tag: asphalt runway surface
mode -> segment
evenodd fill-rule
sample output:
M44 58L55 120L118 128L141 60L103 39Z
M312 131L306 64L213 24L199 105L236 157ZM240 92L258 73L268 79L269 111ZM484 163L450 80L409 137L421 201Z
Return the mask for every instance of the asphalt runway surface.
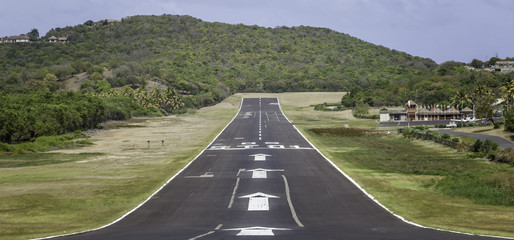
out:
M304 139L282 113L277 98L248 98L243 100L240 111L234 119L202 154L160 191L138 209L114 224L98 230L59 238L64 239L292 239L296 240L331 239L492 239L492 238L447 232L418 227L404 222L384 209L371 199L325 159Z

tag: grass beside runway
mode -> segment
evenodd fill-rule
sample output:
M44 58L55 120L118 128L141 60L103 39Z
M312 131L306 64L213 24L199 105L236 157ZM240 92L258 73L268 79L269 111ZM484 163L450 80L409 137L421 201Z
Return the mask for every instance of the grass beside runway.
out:
M297 126L311 142L370 193L389 209L411 221L427 226L478 234L495 235L514 237L513 221L514 217L514 166L504 164L490 163L483 159L468 159L465 153L458 153L452 149L432 142L405 139L396 133L395 129L378 129L383 134L355 136L343 136L336 134L323 134L324 130L313 131L312 129L323 128L342 127L346 124L351 127L375 129L375 120L359 120L346 117L341 113L315 111L310 107L284 105L283 109L292 122L305 123ZM391 134L387 135L388 130Z
M0 239L24 239L63 234L91 229L108 224L139 204L188 163L213 139L238 111L240 103L240 94L229 98L215 106L201 109L193 113L160 118L140 119L137 123L138 128L116 128L112 130L102 131L89 139L95 144L84 148L64 150L48 153L34 153L12 156L6 155L0 156ZM149 150L146 140L152 140ZM160 139L167 139L163 144Z

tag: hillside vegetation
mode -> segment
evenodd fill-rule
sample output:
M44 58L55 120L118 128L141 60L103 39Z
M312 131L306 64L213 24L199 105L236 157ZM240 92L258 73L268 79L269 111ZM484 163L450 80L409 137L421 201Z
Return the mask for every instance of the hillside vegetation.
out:
M383 82L403 80L437 65L431 60L414 57L404 53L371 44L345 34L322 28L304 27L283 27L273 28L205 22L188 16L162 15L164 16L136 16L123 19L121 23L107 26L95 26L79 25L72 27L53 29L47 33L43 40L53 36L67 36L70 42L66 44L35 43L29 44L3 45L0 49L0 65L4 81L13 82L24 82L31 79L42 79L47 71L61 79L83 71L92 71L92 66L103 66L113 70L116 75L108 81L114 86L129 84L141 84L152 79L162 81L187 94L198 95L206 94L216 101L230 93L245 91L331 91L348 90L353 86L364 86L379 81Z
M236 92L332 91L344 91L356 87L367 87L384 84L393 86L397 83L404 82L437 66L432 60L414 57L404 53L368 43L345 34L322 28L304 27L281 27L273 28L205 22L188 16L163 15L159 16L138 16L128 17L113 25L93 26L91 21L76 26L52 29L43 38L29 44L0 44L0 95L2 99L0 115L0 139L5 142L33 140L39 136L48 135L95 127L102 121L113 119L126 119L133 115L164 114L179 112L185 108L197 108L215 103ZM87 79L81 83L80 93L59 93L66 90L63 81L81 73L87 73ZM69 42L65 44L46 42L52 36L67 37ZM150 81L159 83L168 89L151 90L145 87ZM394 99L394 94L388 94L380 97ZM61 115L47 114L57 109ZM95 104L82 104L83 100Z

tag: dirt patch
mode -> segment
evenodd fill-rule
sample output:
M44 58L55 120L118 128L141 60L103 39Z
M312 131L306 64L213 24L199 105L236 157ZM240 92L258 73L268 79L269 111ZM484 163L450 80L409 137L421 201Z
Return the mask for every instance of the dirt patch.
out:
M217 111L221 111L225 113L227 109L239 109L240 94L228 98L224 101L214 106L203 108L192 114L175 115L155 118L143 117L134 118L126 121L111 121L103 124L106 130L95 130L86 132L89 141L93 141L93 145L81 148L56 150L51 152L72 153L105 153L111 155L136 157L142 155L146 155L150 152L160 155L172 152L176 152L178 148L188 149L192 143L188 140L196 138L205 138L206 133L213 134L211 129L214 127L219 128L224 122L220 122L217 117L213 118Z
M155 81L151 81L151 80L147 82L147 90L150 91L156 88L161 89L159 90L164 90L168 87L167 86L161 83Z
M66 90L77 91L81 90L80 89L81 84L86 80L89 79L89 76L86 72L75 75L68 79L63 81Z

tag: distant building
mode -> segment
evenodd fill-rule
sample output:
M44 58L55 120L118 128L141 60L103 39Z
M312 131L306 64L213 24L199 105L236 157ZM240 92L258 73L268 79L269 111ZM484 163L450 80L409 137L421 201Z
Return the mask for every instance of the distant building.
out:
M513 72L514 70L514 61L497 61L496 64L488 68L476 68L468 66L465 66L466 69L472 71L479 71L483 70L487 71L494 72L494 71L507 73L508 72Z
M497 61L495 65L492 68L495 70L493 71L508 72L514 71L514 61Z
M113 25L117 23L121 22L121 20L107 19L103 19L105 20L101 20L93 23L93 26L98 26L109 25Z
M444 107L432 107L428 106L422 107L419 106L414 102L410 100L405 104L405 110L380 110L380 122L397 121L424 121L441 120L456 119L468 117L472 117L473 111L467 107L460 111L452 107L444 109Z
M30 38L28 36L22 35L18 35L20 36L12 36L1 38L0 39L0 43L17 43L26 42L30 42Z
M68 38L66 37L59 37L51 36L48 40L48 42L53 43L66 43L68 42Z

